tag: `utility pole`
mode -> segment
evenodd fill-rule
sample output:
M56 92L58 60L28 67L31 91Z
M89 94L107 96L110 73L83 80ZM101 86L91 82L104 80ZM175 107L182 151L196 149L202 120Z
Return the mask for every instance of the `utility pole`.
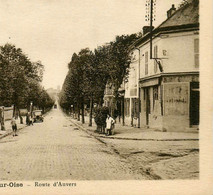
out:
M156 4L156 0L147 0L146 3L146 10L145 21L150 21L150 59L151 59L155 60L159 67L160 72L163 72L163 68L160 61L158 60L161 58L159 58L154 57L153 59L152 50L153 46L152 42L153 38L153 21L155 21Z
M146 17L145 15L146 19L144 20L149 21L150 21L150 59L153 59L152 54L152 37L153 25L153 21L155 21L155 16L154 11L155 13L156 0L147 0L146 3Z
M152 59L152 33L153 19L153 0L150 0L150 59Z

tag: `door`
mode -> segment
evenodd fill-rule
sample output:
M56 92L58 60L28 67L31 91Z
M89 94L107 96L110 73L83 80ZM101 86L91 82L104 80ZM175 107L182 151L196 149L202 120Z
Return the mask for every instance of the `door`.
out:
M199 125L199 104L200 98L199 87L199 83L197 82L194 82L190 83L190 126L197 125Z
M146 109L146 125L149 125L149 121L150 107L150 95L149 90L150 92L149 88L145 88L145 95Z

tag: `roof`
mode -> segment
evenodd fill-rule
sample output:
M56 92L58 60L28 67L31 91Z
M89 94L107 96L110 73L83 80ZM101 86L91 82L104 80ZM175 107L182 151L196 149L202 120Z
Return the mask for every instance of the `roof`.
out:
M194 0L184 6L178 9L171 17L166 20L160 25L157 27L159 28L173 26L181 25L192 24L199 23L199 0Z
M177 31L178 30L184 30L193 29L191 28L199 29L199 0L191 0L190 2L185 5L174 12L172 16L168 18L163 22L156 28L152 31L153 36L154 35L160 32L172 31L173 30ZM135 47L136 46L137 46L150 38L150 33L145 34L142 38L140 38L134 43L130 46L130 49Z

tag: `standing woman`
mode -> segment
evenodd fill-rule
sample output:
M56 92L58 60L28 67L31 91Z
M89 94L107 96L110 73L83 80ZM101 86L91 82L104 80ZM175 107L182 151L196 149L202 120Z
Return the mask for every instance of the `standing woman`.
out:
M115 121L114 120L109 114L107 115L106 124L107 134L105 135L112 135L112 126L113 126Z

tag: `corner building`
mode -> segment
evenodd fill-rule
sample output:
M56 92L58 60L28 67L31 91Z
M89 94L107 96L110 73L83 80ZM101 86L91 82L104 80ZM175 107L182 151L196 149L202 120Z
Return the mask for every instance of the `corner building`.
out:
M152 35L152 55L153 59L150 59L150 33L146 34L134 43L131 47L132 52L138 52L135 50L140 50L138 60L140 67L138 68L139 76L139 84L138 88L139 92L139 103L138 116L140 116L138 120L140 127L145 127L155 128L166 131L186 131L197 130L199 123L199 41L199 0L193 0L176 11L173 4L172 8L167 13L167 18L163 23L153 30Z

